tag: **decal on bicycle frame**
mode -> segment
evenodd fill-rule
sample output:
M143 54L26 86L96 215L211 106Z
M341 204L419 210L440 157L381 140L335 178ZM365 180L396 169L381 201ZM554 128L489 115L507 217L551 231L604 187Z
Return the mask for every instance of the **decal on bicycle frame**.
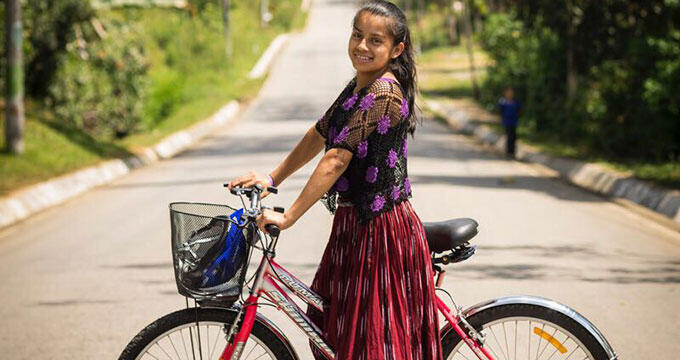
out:
M299 280L294 277L284 269L277 265L275 265L276 269L276 273L279 279L297 295L303 300L307 303L312 305L319 310L323 312L323 299L315 293Z
M295 303L293 303L271 279L267 279L264 283L266 290L265 292L282 310L307 336L318 349L329 359L335 359L335 353L323 339L321 336L321 332L309 319Z

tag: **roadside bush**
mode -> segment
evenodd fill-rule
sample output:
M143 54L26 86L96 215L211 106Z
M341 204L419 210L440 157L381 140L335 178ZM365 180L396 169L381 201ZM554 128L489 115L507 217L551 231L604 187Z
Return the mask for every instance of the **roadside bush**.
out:
M107 36L100 41L90 42L85 48L77 40L69 44L67 54L62 57L62 65L57 74L56 79L49 89L51 107L59 118L99 138L122 138L137 129L142 117L142 109L148 85L146 80L147 64L143 46L136 34L137 30L126 24L109 24Z
M78 27L86 23L95 15L88 0L36 0L22 1L23 17L24 55L25 91L28 96L40 98L46 95L59 66L60 55L65 52L66 44L72 40L74 33ZM5 31L5 16L4 1L0 6L0 38L4 45L0 47L0 88L5 89L6 64Z
M680 156L680 31L671 19L680 17L680 4L670 3L664 8L640 2L640 7L621 8L632 12L624 17L619 12L613 20L608 14L615 11L600 2L584 2L584 18L574 29L573 52L575 56L573 71L578 82L570 100L567 91L566 36L562 17L546 9L523 15L523 22L517 14L494 14L488 17L480 42L494 62L482 87L482 101L492 109L505 86L513 86L524 107L521 126L546 138L581 146L584 152L621 160L676 161Z

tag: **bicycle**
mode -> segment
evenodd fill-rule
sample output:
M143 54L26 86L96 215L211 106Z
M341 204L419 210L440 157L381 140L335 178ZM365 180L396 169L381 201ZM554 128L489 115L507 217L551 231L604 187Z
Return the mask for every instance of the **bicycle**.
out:
M240 197L244 209L239 210L223 205L192 203L170 203L174 269L179 293L186 297L187 308L168 314L150 324L131 340L120 356L119 360L170 359L194 360L215 359L226 360L255 359L298 360L298 355L285 334L272 322L258 312L258 307L271 305L284 312L306 335L319 354L329 360L335 360L335 352L325 341L321 332L291 298L285 288L309 306L324 311L324 300L275 261L275 250L281 230L269 224L264 233L258 229L254 221L265 207L260 203L263 191L277 193L277 188L257 186L250 188L232 188L231 193ZM483 302L465 309L457 305L449 293L440 287L445 273L443 266L469 259L477 249L469 242L478 232L478 223L467 218L424 224L431 252L437 291L448 296L451 307L437 295L436 304L445 321L440 333L445 360L516 360L520 359L547 360L555 359L576 360L616 360L617 355L599 330L588 320L569 307L544 298L525 296L506 297ZM254 274L246 281L245 277L253 248L262 251L262 257ZM241 297L244 285L249 288L247 300ZM189 296L195 300L194 307L189 306ZM275 211L283 212L283 208L275 207Z

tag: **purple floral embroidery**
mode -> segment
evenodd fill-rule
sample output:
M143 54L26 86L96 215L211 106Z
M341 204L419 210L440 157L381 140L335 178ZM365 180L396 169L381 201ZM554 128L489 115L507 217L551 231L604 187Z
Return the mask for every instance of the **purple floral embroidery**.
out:
M404 139L403 150L403 156L406 157L408 156L408 143L406 139Z
M353 107L358 98L357 94L354 94L344 102L342 106L345 111L346 111Z
M410 182L408 178L407 177L404 181L404 189L406 194L412 193L411 192L411 186Z
M383 196L379 195L376 195L371 205L371 209L373 212L377 212L381 210L385 204L385 200Z
M342 142L346 140L348 135L349 135L349 128L346 126L342 128L342 129L335 139L333 140L334 144L336 144Z
M380 117L378 121L377 130L379 134L384 135L388 130L390 126L390 117L387 115Z
M343 176L340 176L336 182L335 186L336 186L337 191L344 192L348 190L349 188L349 182L347 178Z
M359 144L357 148L357 154L358 158L362 158L362 159L366 157L368 149L367 150L368 145L368 141L366 140L365 140L360 143Z
M396 164L397 160L397 153L392 149L390 149L389 152L387 159L387 163L390 168L394 168Z
M396 201L399 198L401 194L401 190L399 186L398 185L394 185L392 191L392 199Z
M335 127L333 126L331 126L328 131L328 140L329 138L330 142L334 142L334 140L337 135L337 131Z
M360 109L364 111L369 109L373 107L375 95L373 93L369 93L361 100L360 107L359 105Z
M372 166L367 169L365 177L365 180L370 183L374 183L377 179L378 172L378 168L374 166Z
M406 99L402 99L401 107L400 110L400 114L405 118L407 118L409 114L409 109L408 102Z

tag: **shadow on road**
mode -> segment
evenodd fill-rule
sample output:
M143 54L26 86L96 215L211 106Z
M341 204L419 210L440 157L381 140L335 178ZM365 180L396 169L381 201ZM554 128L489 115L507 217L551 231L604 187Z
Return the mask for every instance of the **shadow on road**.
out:
M549 263L544 262L531 264L526 261L514 264L476 264L472 262L468 262L455 266L449 266L450 272L454 278L488 280L499 279L528 280L572 281L578 281L617 284L639 284L643 283L664 284L675 284L680 283L680 260L671 258L650 259L649 256L632 251L628 252L620 251L613 253L601 252L592 247L578 246L550 246L515 245L511 246L479 246L479 260L483 261L488 257L514 259L520 258L537 259L551 259ZM597 266L605 260L611 260L624 261L629 267L609 267L605 265ZM585 261L591 264L587 266L560 266L568 260Z
M413 175L409 177L414 184L445 184L470 187L490 188L502 190L524 190L536 192L542 192L546 194L562 200L585 202L601 202L607 200L583 191L560 184L556 184L556 179L549 177L523 176L459 176Z

